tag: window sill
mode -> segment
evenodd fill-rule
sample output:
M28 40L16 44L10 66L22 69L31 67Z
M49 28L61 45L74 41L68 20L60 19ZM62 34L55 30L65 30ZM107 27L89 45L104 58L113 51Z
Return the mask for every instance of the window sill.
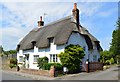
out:
M39 64L36 62L32 63L35 64Z
M23 64L23 62L19 62L18 64Z

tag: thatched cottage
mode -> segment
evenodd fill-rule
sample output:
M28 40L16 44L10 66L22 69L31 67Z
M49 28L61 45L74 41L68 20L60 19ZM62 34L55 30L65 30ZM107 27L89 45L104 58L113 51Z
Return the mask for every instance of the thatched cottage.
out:
M85 53L85 57L83 58L83 62L81 63L85 64L85 62L88 58L90 62L98 62L98 60L100 57L100 50L102 49L100 45L100 41L98 41L95 37L91 35L87 29L82 26L81 25L79 21L79 10L77 9L77 5L75 2L72 12L72 16L69 16L62 19L56 21L45 26L44 25L44 21L42 21L42 17L40 17L40 21L38 21L38 27L30 31L20 42L17 46L18 54L17 52L17 57L19 66L21 66L24 64L26 68L34 69L38 69L37 64L37 58L47 56L49 60L49 62L60 62L59 58L56 56L61 52L63 52L66 46L70 44L78 44L83 48L84 48Z

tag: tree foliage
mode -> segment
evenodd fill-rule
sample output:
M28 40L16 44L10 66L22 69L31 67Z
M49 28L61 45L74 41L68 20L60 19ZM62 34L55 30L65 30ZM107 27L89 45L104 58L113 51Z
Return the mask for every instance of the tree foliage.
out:
M7 51L4 51L5 55L16 54L18 52L15 50L11 50Z
M120 18L119 18L116 24L117 29L114 30L112 34L112 42L110 48L110 52L111 50L114 54L113 58L116 60L118 59L116 59L120 54Z
M82 62L82 58L85 56L83 48L82 49L79 45L75 45L71 44L69 45L65 48L64 52L63 52L59 54L58 55L63 66L67 67L69 71L69 72L73 73L74 72L78 72L76 71L80 70L80 63Z
M106 51L101 51L100 54L100 58L104 64L107 60L110 60L113 56L113 52L112 52L105 50Z
M4 51L2 46L0 46L0 56L3 56L4 55Z

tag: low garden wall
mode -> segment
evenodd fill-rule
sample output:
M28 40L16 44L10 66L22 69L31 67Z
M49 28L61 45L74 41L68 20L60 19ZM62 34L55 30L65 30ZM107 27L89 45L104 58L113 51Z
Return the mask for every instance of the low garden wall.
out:
M25 73L33 74L38 75L46 76L50 76L50 75L48 70L41 70L29 69L21 69L20 72Z
M103 63L99 62L90 62L89 65L89 71L92 72L98 70L103 70Z

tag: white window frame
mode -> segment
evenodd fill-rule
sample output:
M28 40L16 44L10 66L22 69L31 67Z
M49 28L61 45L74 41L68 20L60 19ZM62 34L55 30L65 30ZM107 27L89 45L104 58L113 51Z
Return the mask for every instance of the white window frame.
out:
M23 56L19 56L19 62L24 62L24 60Z
M50 62L58 62L58 59L57 54L50 54Z
M36 63L38 58L39 58L39 57L39 55L33 55L33 62ZM36 57L36 60L35 57L35 56L38 56L38 57Z

